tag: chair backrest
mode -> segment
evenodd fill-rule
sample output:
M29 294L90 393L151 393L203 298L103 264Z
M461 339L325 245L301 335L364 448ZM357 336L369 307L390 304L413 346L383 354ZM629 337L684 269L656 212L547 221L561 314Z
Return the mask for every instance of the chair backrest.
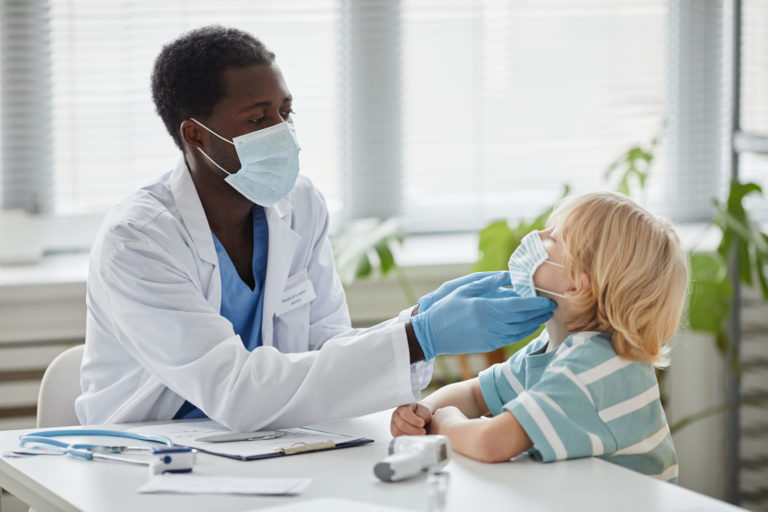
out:
M37 427L42 428L77 425L79 424L74 407L75 399L81 394L80 377L80 368L84 351L84 344L69 348L61 353L50 363L45 372L42 380L37 403Z

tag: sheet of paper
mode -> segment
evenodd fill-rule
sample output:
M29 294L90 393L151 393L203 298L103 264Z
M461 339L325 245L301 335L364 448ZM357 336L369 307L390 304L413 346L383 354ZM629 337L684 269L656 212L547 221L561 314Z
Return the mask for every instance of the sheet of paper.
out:
M363 502L326 497L301 501L294 503L262 509L259 512L303 512L309 510L316 512L404 512L411 509L398 508ZM257 512L254 510L248 512Z
M261 440L236 441L217 443L198 441L199 438L217 434L222 434L230 432L226 427L212 420L200 420L178 421L173 423L144 426L131 429L132 432L143 434L157 434L164 435L172 439L176 444L222 454L247 457L269 453L273 453L282 449L328 441L332 441L337 444L354 440L355 438L349 436L301 428L279 429L280 436Z
M186 494L226 494L249 495L297 495L304 491L311 483L313 479L305 478L294 478L290 479L278 478L259 478L211 476L192 474L163 474L152 477L138 492L146 494L163 493Z

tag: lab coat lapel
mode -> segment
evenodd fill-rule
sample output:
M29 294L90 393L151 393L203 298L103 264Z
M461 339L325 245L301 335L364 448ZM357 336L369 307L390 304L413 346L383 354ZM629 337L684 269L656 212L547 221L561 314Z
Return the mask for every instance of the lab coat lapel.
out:
M269 233L269 241L266 280L264 290L264 301L262 323L262 344L266 346L273 346L273 321L275 313L281 302L283 294L295 253L300 242L301 236L290 228L290 222L293 205L287 198L283 198L272 207L265 210Z
M170 178L171 191L180 216L191 238L200 259L205 261L217 268L219 263L209 224L190 173L182 155ZM218 310L221 304L221 285L212 283L206 295L208 302ZM213 279L218 279L218 272L213 272Z

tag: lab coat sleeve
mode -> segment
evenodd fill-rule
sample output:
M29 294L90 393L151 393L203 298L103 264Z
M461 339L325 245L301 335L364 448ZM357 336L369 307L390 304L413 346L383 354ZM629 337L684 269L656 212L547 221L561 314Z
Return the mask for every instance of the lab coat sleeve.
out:
M321 221L316 224L322 227L317 231L315 241L308 265L308 273L311 278L318 297L313 303L310 312L310 349L316 349L335 336L352 334L348 308L343 287L335 267L335 262L329 236L329 218L324 199L317 189L313 189L322 216ZM422 391L432 379L433 361L411 364L411 380L414 399L419 399ZM389 327L395 324L403 324L409 320L413 307L402 310L397 317L370 328L374 330Z
M327 340L320 350L285 354L272 347L260 347L248 353L228 321L206 301L203 292L169 251L162 250L167 244L144 239L138 234L118 242L105 243L100 249L102 262L88 278L98 281L91 288L103 291L93 299L111 313L107 320L118 341L143 368L164 385L202 409L211 418L237 431L298 426L374 412L412 400L412 381L405 330L401 323L361 332L352 331Z

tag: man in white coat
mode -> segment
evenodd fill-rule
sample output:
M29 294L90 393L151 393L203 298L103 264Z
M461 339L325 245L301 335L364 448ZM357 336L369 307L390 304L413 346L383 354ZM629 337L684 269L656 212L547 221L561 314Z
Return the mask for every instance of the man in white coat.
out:
M156 61L152 78L152 93L158 112L182 154L175 169L122 201L107 216L92 249L88 282L86 347L82 368L82 391L75 408L82 424L207 417L239 431L295 426L359 415L414 401L431 376L431 360L436 354L490 351L525 337L549 318L554 303L542 297L522 298L503 286L510 284L506 272L466 276L447 283L395 319L369 329L351 329L344 291L337 276L328 237L328 215L324 200L308 179L298 175L298 144L291 120L293 99L271 52L250 34L221 27L205 27L186 34L164 47Z

